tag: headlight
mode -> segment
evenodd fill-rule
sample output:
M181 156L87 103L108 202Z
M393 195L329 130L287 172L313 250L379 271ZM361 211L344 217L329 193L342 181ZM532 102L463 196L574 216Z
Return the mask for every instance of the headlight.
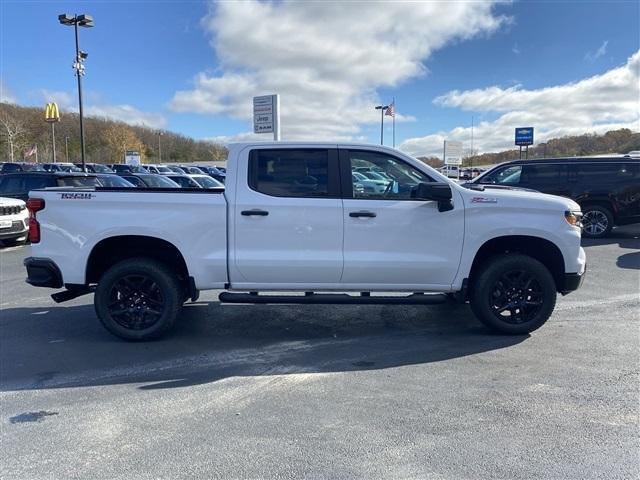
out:
M571 211L567 210L564 214L565 220L571 225L577 227L582 228L582 213L578 211Z

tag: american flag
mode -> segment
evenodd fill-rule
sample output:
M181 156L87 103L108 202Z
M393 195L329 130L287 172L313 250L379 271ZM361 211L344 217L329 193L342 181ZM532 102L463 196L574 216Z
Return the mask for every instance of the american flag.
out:
M34 145L33 147L25 152L24 157L26 158L30 157L36 153L37 153L37 145Z
M385 112L385 115L388 116L395 117L395 101L392 102L392 103L388 105L388 107Z

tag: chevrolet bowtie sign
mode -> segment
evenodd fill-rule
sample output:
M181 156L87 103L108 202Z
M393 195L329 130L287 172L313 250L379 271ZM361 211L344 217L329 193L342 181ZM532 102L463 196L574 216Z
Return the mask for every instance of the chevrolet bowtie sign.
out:
M45 111L45 121L50 122L60 122L60 116L58 107L56 103L52 102L46 104Z
M515 129L515 145L520 146L528 146L534 143L534 127L520 127Z

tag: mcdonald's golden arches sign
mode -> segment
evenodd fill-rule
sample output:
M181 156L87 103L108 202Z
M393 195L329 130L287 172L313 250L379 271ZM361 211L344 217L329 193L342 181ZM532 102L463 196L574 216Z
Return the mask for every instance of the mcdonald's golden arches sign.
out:
M51 103L47 103L45 109L45 120L48 122L56 122L60 121L60 116L58 107L56 103L52 102Z

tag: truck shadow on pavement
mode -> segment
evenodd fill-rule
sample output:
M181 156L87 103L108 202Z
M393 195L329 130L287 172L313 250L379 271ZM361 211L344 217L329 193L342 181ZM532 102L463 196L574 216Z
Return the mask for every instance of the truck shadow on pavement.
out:
M625 249L632 249L636 251L623 254L618 257L616 261L616 266L625 269L640 269L640 226L639 224L615 228L607 238L599 239L592 239L582 238L582 246L588 251L589 247L594 247L612 245L617 244L618 247Z
M47 308L17 308L4 310L0 322L3 338L3 347L0 353L0 390L4 391L131 384L143 390L184 387L214 382L231 377L306 374L384 369L443 361L509 347L526 340L529 336L507 336L493 335L478 323L467 306L449 304L433 306L376 306L222 305L217 302L187 304L175 329L165 338L153 342L137 343L119 340L104 330L95 316L92 305L54 306Z

